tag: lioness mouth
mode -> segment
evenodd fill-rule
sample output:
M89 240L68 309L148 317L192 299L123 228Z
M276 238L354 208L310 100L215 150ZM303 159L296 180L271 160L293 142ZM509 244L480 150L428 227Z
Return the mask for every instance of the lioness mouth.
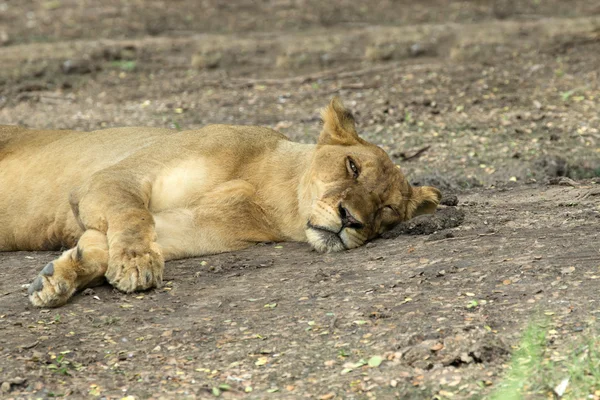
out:
M324 227L320 226L314 225L310 223L307 223L307 227L319 233L319 237L324 243L327 248L331 249L337 247L341 244L345 250L347 246L339 235L344 228L342 227L339 231L335 231L329 228Z

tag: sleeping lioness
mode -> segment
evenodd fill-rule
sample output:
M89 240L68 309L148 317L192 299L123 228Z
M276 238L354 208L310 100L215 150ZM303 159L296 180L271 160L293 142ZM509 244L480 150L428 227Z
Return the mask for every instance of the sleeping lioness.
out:
M180 132L158 128L118 128L89 133L70 131L38 131L0 125L0 251L69 249L54 261L45 266L29 287L29 299L35 306L50 307L62 305L77 291L105 281L126 293L161 285L165 260L169 260L242 249L258 242L291 241L307 242L318 251L327 252L355 248L401 222L420 214L434 212L441 198L440 191L431 187L411 187L401 172L382 149L357 136L353 117L336 97L323 111L323 127L316 145L294 143L278 132L263 127L212 125L199 130Z

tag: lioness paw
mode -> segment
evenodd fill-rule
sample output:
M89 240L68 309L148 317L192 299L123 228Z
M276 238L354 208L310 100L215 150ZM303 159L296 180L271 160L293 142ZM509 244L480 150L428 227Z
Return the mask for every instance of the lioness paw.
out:
M56 307L66 303L76 290L75 283L54 274L54 263L48 263L43 269L37 277L33 280L28 289L29 298L32 304L37 307Z
M106 273L106 277L110 284L122 291L128 293L141 290L145 290L154 287L158 287L162 284L164 264L164 259L160 251L154 247L144 251L122 250L110 255L108 268ZM108 251L114 253L114 248Z

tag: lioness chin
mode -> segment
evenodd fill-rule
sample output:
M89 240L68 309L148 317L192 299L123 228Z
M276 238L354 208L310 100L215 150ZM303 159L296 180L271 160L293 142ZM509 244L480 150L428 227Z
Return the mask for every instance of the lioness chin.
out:
M293 143L280 133L263 127L214 125L199 130L181 132L155 128L119 128L94 132L40 131L0 125L0 251L70 249L44 267L29 287L29 299L35 306L50 307L62 305L77 291L103 282L105 278L115 287L125 292L148 289L162 284L164 261L241 249L257 242L303 241L324 252L355 248L401 222L420 214L435 212L441 193L433 187L412 187L383 150L359 137L351 115L335 97L323 111L323 128L316 145Z

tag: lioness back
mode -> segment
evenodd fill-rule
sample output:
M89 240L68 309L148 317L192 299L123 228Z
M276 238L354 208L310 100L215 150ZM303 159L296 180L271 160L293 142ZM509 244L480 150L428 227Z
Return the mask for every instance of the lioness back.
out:
M118 128L92 132L31 130L22 127L0 126L0 250L28 250L51 249L74 245L81 232L72 214L68 200L70 191L96 172L121 160L141 148L150 144L159 137L175 131L156 128Z
M180 161L210 157L228 161L219 166L220 170L236 170L246 162L273 148L283 140L288 140L285 136L268 128L246 126L210 125L198 130L181 132L160 128L114 128L91 132L34 130L11 126L0 126L0 251L55 249L74 246L82 232L71 209L69 196L72 191L86 182L95 173L125 161L137 165L143 163L167 170Z
M25 128L18 126L14 126L0 125L0 162L8 153L8 147L11 141L15 139L20 133L26 130Z

